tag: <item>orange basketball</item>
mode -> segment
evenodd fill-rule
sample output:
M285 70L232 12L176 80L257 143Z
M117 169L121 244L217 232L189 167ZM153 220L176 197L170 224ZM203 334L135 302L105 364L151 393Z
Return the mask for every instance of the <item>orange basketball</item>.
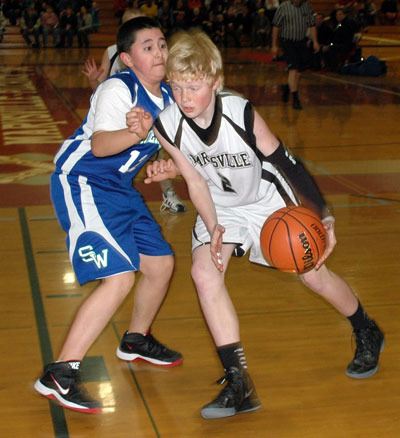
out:
M260 236L261 247L264 257L270 265L282 271L289 272L303 273L312 269L315 265L325 250L325 229L318 216L314 212L303 207L295 206L290 206L278 210L269 217L265 222L262 228Z

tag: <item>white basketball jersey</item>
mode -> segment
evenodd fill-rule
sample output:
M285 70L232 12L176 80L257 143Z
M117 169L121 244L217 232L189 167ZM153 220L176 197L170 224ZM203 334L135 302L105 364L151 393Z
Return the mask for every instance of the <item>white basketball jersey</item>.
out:
M262 160L263 156L255 146L255 137L253 133L254 114L250 102L242 97L227 92L223 92L217 95L215 111L212 122L208 128L204 129L200 127L192 120L184 116L175 102L160 113L156 126L162 135L172 144L178 147L196 169L207 181L214 203L218 206L235 207L254 203L265 197L269 198L278 190L283 198L291 191L286 182L272 164Z

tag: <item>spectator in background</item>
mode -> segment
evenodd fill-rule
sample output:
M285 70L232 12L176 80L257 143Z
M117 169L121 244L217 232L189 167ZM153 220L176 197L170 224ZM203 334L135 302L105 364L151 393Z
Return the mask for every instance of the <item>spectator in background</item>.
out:
M172 11L170 7L170 1L168 0L163 0L159 3L158 8L158 20L162 27L165 34L170 30L171 26L171 13Z
M187 12L183 0L177 0L174 7L173 6L171 17L172 24L172 28L174 31L180 29L185 29L187 26Z
M397 0L383 0L380 10L380 18L381 24L388 25L394 25L396 24L399 17L399 13L398 9Z
M251 42L253 47L261 48L269 45L270 38L271 32L271 24L268 18L265 13L265 8L260 8L253 16L253 21L251 37Z
M213 35L212 39L215 44L219 47L223 47L224 45L226 28L223 14L221 13L217 13L213 28Z
M265 4L264 7L266 11L265 13L270 22L272 23L274 16L276 11L279 6L279 0L265 0Z
M349 59L356 47L356 34L359 30L359 26L352 18L348 17L343 9L337 9L335 15L336 22L332 32L329 46L324 52L324 61L327 68L332 71L338 71Z
M77 17L73 10L71 6L67 6L65 10L61 12L60 17L60 42L57 47L62 47L60 48L66 47L70 48L73 44L73 39L77 32L78 24Z
M189 11L189 17L188 24L189 22L189 27L193 28L194 27L201 28L202 30L203 26L203 22L205 21L205 17L203 12L201 8L195 7L194 9Z
M127 3L126 0L113 0L113 2L114 16L120 20L121 20L123 14L127 7Z
M16 26L19 18L21 17L22 13L22 7L19 1L20 0L4 0L4 4L2 1L2 11L6 19L7 18L8 19L11 26Z
M79 13L77 17L78 27L77 32L78 42L78 46L88 48L89 46L89 35L92 30L92 15L88 11L85 6L82 6Z
M39 39L40 31L40 19L38 14L35 9L30 5L23 13L21 18L20 25L21 33L27 45L36 48L40 47ZM34 43L32 43L31 37L32 35L34 39Z
M0 42L2 42L5 31L6 23L7 25L7 20L4 15L2 9L0 9Z
M140 12L141 10L142 14L152 18L157 18L158 16L158 7L155 1L153 0L146 0L140 7Z
M91 8L90 7L90 12L92 16L92 31L93 33L97 33L100 26L100 11L96 2L93 2Z
M59 42L59 19L51 5L47 5L45 12L42 13L40 18L41 22L41 30L43 41L43 47L48 47L48 38L51 34L53 42L53 46L56 46Z

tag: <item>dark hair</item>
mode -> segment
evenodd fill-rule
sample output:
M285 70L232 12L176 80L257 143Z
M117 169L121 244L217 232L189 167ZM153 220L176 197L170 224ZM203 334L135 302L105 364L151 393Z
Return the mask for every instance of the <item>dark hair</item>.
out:
M125 22L119 29L117 35L117 50L119 54L123 52L129 52L130 48L135 41L137 32L144 29L150 29L157 28L161 29L160 24L155 20L149 17L145 16L140 16L131 19Z

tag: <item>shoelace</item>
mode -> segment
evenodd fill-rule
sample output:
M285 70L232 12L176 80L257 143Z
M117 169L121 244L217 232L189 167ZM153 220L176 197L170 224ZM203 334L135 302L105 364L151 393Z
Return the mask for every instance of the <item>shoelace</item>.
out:
M375 348L374 342L372 339L373 334L373 329L369 327L368 327L364 329L355 330L354 332L356 343L357 348L356 351L356 355L359 356L365 353L366 352L373 352Z
M146 339L148 346L149 351L156 353L159 353L164 352L168 350L167 347L162 344L150 334L149 333L146 337Z

